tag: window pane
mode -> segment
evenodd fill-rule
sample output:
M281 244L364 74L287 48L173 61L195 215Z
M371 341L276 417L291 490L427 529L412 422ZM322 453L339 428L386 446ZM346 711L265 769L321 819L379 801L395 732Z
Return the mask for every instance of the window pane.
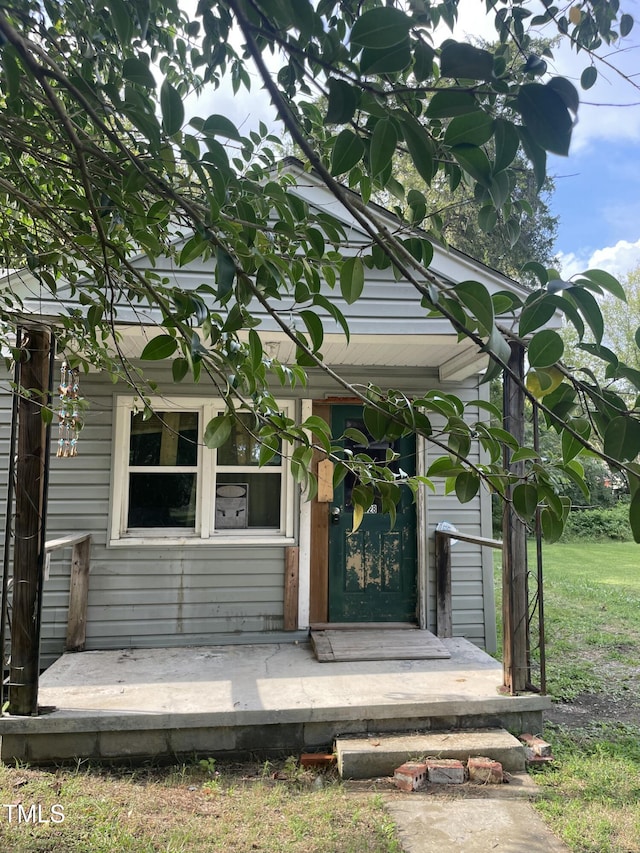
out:
M129 478L129 513L127 526L131 528L166 527L195 528L196 480L196 473L130 473Z
M354 454L363 453L379 463L385 463L387 448L396 449L396 445L386 440L375 440L370 436L363 419L346 419L345 429L355 429L361 432L370 439L367 445L358 444L355 440L350 438L345 441L345 448L351 450ZM350 512L353 508L351 499L353 488L358 484L359 480L353 472L349 471L345 478L345 509ZM370 509L370 512L376 511L382 513L382 497L377 491L374 495L373 505L376 509ZM390 470L396 472L398 468L398 461L389 465Z
M230 437L217 451L217 464L223 466L257 466L259 462L260 451L261 447L260 442L251 433L256 433L255 418L249 413L238 413ZM267 465L281 465L280 455L275 455Z
M145 421L142 413L132 414L131 423L129 464L139 466L195 466L197 462L198 412L157 412Z
M279 473L243 473L219 473L217 477L215 514L215 529L271 528L281 529L280 511L281 477Z

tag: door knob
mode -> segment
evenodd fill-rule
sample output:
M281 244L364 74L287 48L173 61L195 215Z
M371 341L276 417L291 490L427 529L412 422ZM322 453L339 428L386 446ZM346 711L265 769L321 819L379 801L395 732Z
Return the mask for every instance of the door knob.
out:
M330 511L331 519L331 523L334 525L338 525L340 521L341 510L340 507L333 506Z

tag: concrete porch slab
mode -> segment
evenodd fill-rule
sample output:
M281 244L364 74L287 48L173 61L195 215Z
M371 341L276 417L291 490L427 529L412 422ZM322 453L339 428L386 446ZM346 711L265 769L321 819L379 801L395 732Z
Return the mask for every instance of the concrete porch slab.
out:
M38 703L56 710L36 717L0 717L1 757L4 761L16 759L35 762L90 758L99 760L169 758L187 754L232 755L330 748L337 734L502 727L517 733L541 730L542 712L551 705L549 699L533 694L515 697L501 696L502 666L465 639L443 640L451 654L451 659L318 663L308 643L216 646L181 648L86 652L64 655L42 675Z

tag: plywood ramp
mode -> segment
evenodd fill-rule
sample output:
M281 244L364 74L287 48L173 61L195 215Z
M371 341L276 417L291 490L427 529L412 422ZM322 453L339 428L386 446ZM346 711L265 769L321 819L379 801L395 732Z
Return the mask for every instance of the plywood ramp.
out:
M316 627L311 629L311 640L318 662L325 662L379 660L412 660L445 659L450 658L450 654L441 641L431 632L414 628L365 627L357 628L349 625L349 629Z

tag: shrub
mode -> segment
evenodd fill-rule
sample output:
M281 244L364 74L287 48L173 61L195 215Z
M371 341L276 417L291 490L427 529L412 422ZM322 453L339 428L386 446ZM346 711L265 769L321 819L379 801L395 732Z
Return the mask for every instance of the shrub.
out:
M606 540L631 541L632 535L628 517L628 503L620 502L612 507L600 507L583 510L572 510L569 515L562 538L563 541L588 540Z

